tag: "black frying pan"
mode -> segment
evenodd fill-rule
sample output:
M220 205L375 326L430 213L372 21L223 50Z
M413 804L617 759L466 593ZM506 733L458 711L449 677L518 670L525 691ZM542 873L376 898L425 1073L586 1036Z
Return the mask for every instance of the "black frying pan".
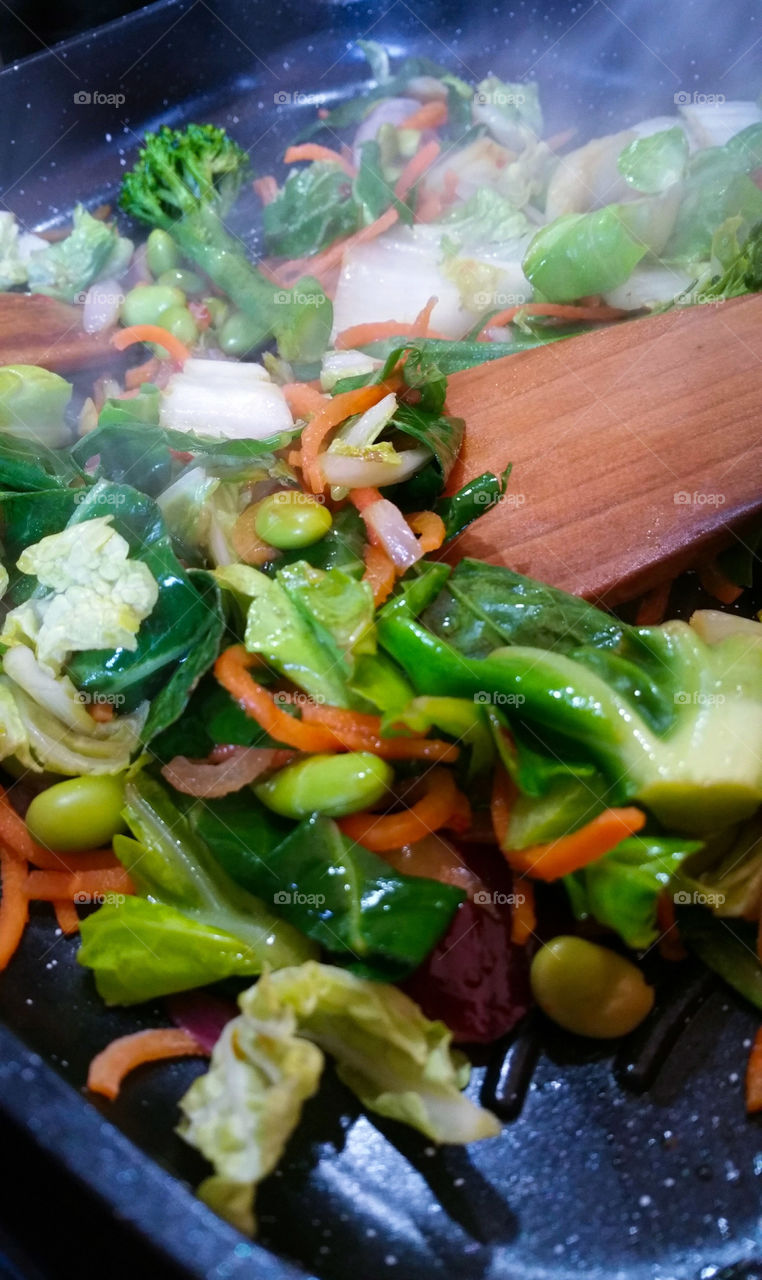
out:
M176 1101L200 1067L191 1060L138 1073L115 1104L93 1105L78 1094L92 1054L114 1036L161 1019L160 1008L106 1012L44 907L38 907L21 953L0 980L0 1160L10 1183L6 1201L40 1224L36 1243L54 1276L133 1273L284 1280L304 1270L325 1280L400 1278L464 1280L754 1280L762 1250L759 1213L762 1143L759 1121L744 1117L741 1077L757 1016L690 962L661 977L661 1008L647 1031L617 1051L584 1046L535 1022L479 1062L470 1088L511 1118L500 1137L472 1148L435 1150L415 1134L360 1114L353 1099L328 1075L278 1170L259 1193L260 1243L249 1245L196 1201L188 1190L203 1174L200 1160L173 1134ZM61 221L78 197L94 204L111 197L144 129L159 121L214 120L229 127L263 173L316 108L299 95L343 96L360 90L366 68L349 44L360 35L387 41L393 52L425 52L472 80L492 69L508 78L539 78L550 132L578 120L581 138L673 109L676 92L756 96L757 29L747 4L581 2L578 6L480 3L247 4L242 0L167 0L0 73L0 191L6 204L33 226ZM80 1215L62 1248L52 1228L60 1200ZM31 1175L24 1170L31 1140L38 1150ZM55 1168L68 1170L75 1182L64 1186Z

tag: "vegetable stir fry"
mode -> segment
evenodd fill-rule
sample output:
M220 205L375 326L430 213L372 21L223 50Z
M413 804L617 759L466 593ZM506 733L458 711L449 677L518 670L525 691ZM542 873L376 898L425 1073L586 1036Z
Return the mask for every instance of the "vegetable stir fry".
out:
M92 1064L89 1088L113 1098L133 1067L168 1056L212 1056L181 1102L180 1132L214 1167L200 1194L241 1229L255 1231L255 1188L276 1165L329 1056L364 1106L441 1142L464 1143L496 1135L499 1122L465 1093L469 1061L452 1043L490 1043L513 1029L533 1002L566 1031L603 1040L626 1035L650 1015L656 992L638 962L657 945L668 963L691 949L762 1010L762 967L757 957L762 885L762 625L714 608L665 622L666 590L617 616L510 569L455 555L458 535L510 492L510 429L495 445L495 467L453 492L449 482L468 424L447 413L447 376L465 367L643 313L762 289L762 112L752 103L694 106L570 148L571 137L545 138L536 86L486 79L475 89L436 65L411 59L392 72L384 50L367 45L377 85L365 97L319 113L311 132L285 151L283 177L256 176L266 256L254 263L230 221L250 168L243 147L211 123L150 133L120 192L131 237L78 206L70 234L52 245L0 213L0 286L82 303L85 328L112 329L112 345L135 364L86 388L33 365L0 368L0 495L3 613L0 685L0 968L12 963L33 903L49 903L107 1005L131 1005L223 984L188 1024L142 1031L108 1045ZM708 565L703 580L718 605L732 603L753 580L753 553ZM762 1107L759 1045L749 1068L749 1109Z

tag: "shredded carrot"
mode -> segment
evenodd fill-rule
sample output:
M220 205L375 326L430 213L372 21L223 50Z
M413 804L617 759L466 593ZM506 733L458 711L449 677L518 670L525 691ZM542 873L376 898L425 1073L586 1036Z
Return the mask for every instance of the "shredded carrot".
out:
M127 872L120 866L107 869L102 868L72 872L47 870L35 870L29 872L24 883L24 889L30 899L54 902L59 899L97 900L110 895L128 895L134 892L133 884Z
M325 161L337 164L350 178L355 178L356 170L341 153L322 145L314 143L304 143L302 144L289 146L284 155L284 163L289 164L301 161Z
M446 530L444 522L434 511L427 510L411 514L406 517L408 525L419 538L419 544L424 554L428 554L440 548L445 540Z
M287 287L293 284L306 273L322 281L341 266L344 256L349 250L371 241L394 225L398 219L398 212L394 207L390 207L372 223L349 236L338 240L317 255L290 260L272 271L276 282Z
M378 488L369 486L364 487L355 487L350 492L350 499L360 513L373 503L381 500L382 496Z
M538 303L524 303L509 308L494 315L487 323L478 335L479 340L487 340L488 330L493 327L500 327L512 322L519 313L573 321L592 321L607 322L619 320L631 315L629 311L604 305L589 306L572 304Z
M307 383L287 383L281 387L284 396L294 418L306 418L320 410L327 402L325 396L313 386Z
M400 128L417 130L422 131L441 127L447 122L448 112L446 102L437 100L423 104L409 116L402 121Z
M420 190L415 213L416 222L427 223L438 221L445 209L445 204L441 193L424 185Z
M153 343L164 348L170 358L182 367L185 362L189 357L190 353L186 345L178 338L167 330L158 325L141 324L127 327L117 331L111 336L111 344L120 351L140 342Z
M263 206L267 206L277 198L278 190L278 185L277 181L273 175L265 175L252 181L252 186L255 193L259 198Z
M577 132L576 126L565 129L555 134L545 140L545 146L552 151L556 151L562 147L574 137Z
M623 840L641 830L646 821L645 814L636 807L607 809L577 831L545 844L537 845L519 851L509 850L504 851L509 864L516 870L527 873L544 881L552 881L579 869L600 858L618 845Z
M357 813L340 820L338 824L345 835L373 852L382 852L415 843L444 826L457 806L457 790L452 774L446 769L434 769L426 777L427 788L423 797L404 812L381 816L369 812Z
M363 413L389 394L385 385L376 384L341 393L326 401L304 429L300 437L303 475L314 493L321 493L325 483L318 462L318 451L327 434L347 418L357 413Z
M431 296L425 305L419 312L414 322L415 326L420 329L420 336L424 337L428 335L430 322L432 313L438 301L437 296Z
M515 898L512 908L511 919L511 939L514 944L522 946L526 944L534 932L537 924L533 884L527 879L522 878L514 884Z
M257 663L255 656L248 653L242 645L234 645L223 651L217 659L214 669L215 678L231 695L247 714L279 742L305 752L316 753L337 750L337 741L334 735L325 729L307 724L291 716L275 704L268 691L251 677L248 670Z
M0 885L2 892L0 899L0 970L5 969L15 953L17 949L28 921L29 911L28 899L24 888L27 872L26 862L10 854L4 846L0 846Z
M396 568L393 562L382 548L369 543L366 546L364 554L365 570L362 580L369 584L373 593L374 606L378 607L384 603L393 589L396 578Z
M749 1057L746 1076L746 1107L748 1112L754 1112L762 1110L762 1028L757 1033Z
M729 605L734 603L743 593L743 588L734 583L724 575L718 566L716 561L711 561L700 568L699 577L701 585L709 594L722 603Z
M511 809L515 796L515 788L512 780L507 772L502 766L498 766L495 770L493 777L492 791L490 808L492 825L496 841L500 849L504 848L509 822Z
M63 899L59 900L54 900L53 905L57 922L61 930L64 935L70 935L79 931L79 918L73 902Z
M190 1032L181 1028L158 1028L136 1032L114 1040L92 1060L88 1071L87 1086L90 1091L99 1093L112 1100L117 1097L125 1077L134 1069L149 1062L184 1056L208 1056L208 1051L204 1049Z
M673 583L672 578L654 588L643 596L638 606L634 623L638 626L647 626L658 625L664 620Z
M458 747L442 740L403 735L391 737L382 737L380 717L371 714L357 712L336 707L306 703L303 708L303 719L313 724L321 725L334 735L341 748L351 751L369 751L385 759L424 759L432 762L453 763L459 756Z
M160 363L157 357L153 356L141 364L130 368L125 374L124 380L126 389L130 390L139 389L144 382L151 382L156 375L160 367Z
M29 861L36 862L38 855L49 856L47 851L33 840L24 821L12 806L4 789L0 786L0 846L4 847L9 856L23 862Z
M406 164L395 186L395 195L403 200L427 170L436 160L440 152L440 145L436 140L431 140L420 148L417 152Z
M445 339L449 336L437 330L421 329L418 319L411 322L392 320L360 323L349 327L337 334L334 345L336 349L349 349L366 345L390 337L427 337Z

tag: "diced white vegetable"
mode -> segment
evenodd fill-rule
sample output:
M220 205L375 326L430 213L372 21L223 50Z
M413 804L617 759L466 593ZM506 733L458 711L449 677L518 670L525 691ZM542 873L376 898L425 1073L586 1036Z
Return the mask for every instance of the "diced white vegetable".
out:
M698 149L724 145L730 138L750 125L762 122L762 111L756 102L733 100L720 102L714 101L696 101L679 106L679 112L685 123L689 139L693 147ZM705 95L708 99L713 95Z
M396 461L366 457L346 456L328 451L320 455L319 464L327 484L344 488L381 487L400 483L416 473L431 458L431 451L421 446L414 449L399 451Z
M337 445L361 448L373 444L397 410L397 400L394 394L390 393L379 402L360 415L358 419L339 431L330 448L335 452Z
M374 371L382 362L377 360L363 352L352 349L350 350L330 350L323 355L321 370L321 386L323 390L329 391L343 378L365 375Z
M707 644L714 644L734 635L742 635L753 643L762 645L762 624L758 621L726 613L716 610L695 610L690 619L690 624Z
M401 228L346 253L334 300L334 335L355 324L394 320L403 323L411 323L433 295L438 299L431 318L431 327L451 338L461 338L473 326L472 314L462 307L457 285L444 276L440 268L439 232L426 225L413 228Z
M660 264L637 266L625 283L603 295L606 303L614 307L625 309L636 309L670 300L689 286L693 277L678 269Z
M189 359L181 372L173 376L162 396L160 415L161 425L167 428L220 438L263 439L293 427L293 418L280 387L272 382L266 370L260 364Z
M408 569L421 558L423 554L418 541L398 507L388 499L382 498L368 505L363 512L363 518L369 531L375 535L394 564L400 569Z
M123 287L114 279L106 279L95 282L87 291L84 302L82 322L85 333L97 333L116 323L124 296Z

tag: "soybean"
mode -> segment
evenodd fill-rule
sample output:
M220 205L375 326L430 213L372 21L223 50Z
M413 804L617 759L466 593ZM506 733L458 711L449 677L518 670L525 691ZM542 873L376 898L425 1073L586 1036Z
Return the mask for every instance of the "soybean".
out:
M282 816L298 820L315 813L336 818L362 810L378 802L387 791L393 781L393 770L387 762L368 752L316 755L285 767L267 781L255 788L255 793L262 803Z
M26 820L29 831L34 840L51 849L61 852L76 852L110 845L115 835L125 829L121 814L124 804L124 775L89 775L66 780L51 786L34 797L27 811Z
M268 333L261 322L254 319L239 311L233 311L224 321L219 330L218 340L220 347L225 354L236 356L242 356L263 342Z
M206 286L201 277L191 270L183 268L172 268L161 273L156 283L163 286L173 286L179 289L186 295L197 296L203 293Z
M170 307L163 312L158 323L187 345L192 345L198 337L198 329L194 319L187 307L183 305Z
M120 311L121 320L127 326L160 323L164 313L172 308L185 307L186 299L182 291L172 286L156 285L141 285L129 291L123 300Z
M298 489L286 489L271 495L263 500L257 507L254 524L257 535L270 545L280 550L288 550L304 548L320 540L332 527L332 515L326 506L311 495L306 494Z
M146 262L149 270L155 278L167 271L179 266L181 259L179 251L171 236L167 232L160 229L153 229L149 235L146 244Z
M568 1031L596 1039L617 1038L627 1034L640 1024L650 1011L654 1002L654 989L647 984L641 971L627 959L609 949L574 936L559 936L539 949L532 962L530 977L532 990L538 1004L546 1015Z

